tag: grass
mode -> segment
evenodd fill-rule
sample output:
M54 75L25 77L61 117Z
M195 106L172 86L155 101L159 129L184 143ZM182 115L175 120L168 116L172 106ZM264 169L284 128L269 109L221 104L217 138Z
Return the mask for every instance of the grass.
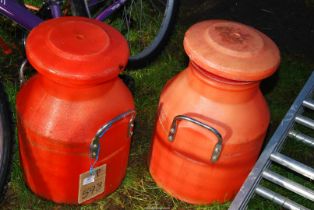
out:
M131 76L136 80L135 100L137 112L137 124L134 136L132 142L128 169L126 177L118 190L107 197L93 204L85 206L78 206L58 205L53 203L39 198L32 194L29 189L25 186L20 166L17 148L14 157L12 176L7 196L0 209L115 209L151 209L155 208L174 209L227 209L230 203L201 206L191 205L180 201L168 195L156 186L149 173L147 167L147 157L150 146L150 142L153 131L155 116L160 92L167 81L186 67L187 61L182 45L184 33L191 23L190 20L184 23L185 15L184 4L179 17L179 24L177 24L169 43L158 58L144 68L139 71L129 71L125 72ZM271 136L314 68L314 62L309 59L305 56L300 56L283 51L281 64L277 73L263 82L261 86L270 108L272 117L268 136L266 142ZM1 78L5 85L7 94L9 95L12 108L14 111L15 96L19 88L17 76L18 64L22 61L21 53L17 52L11 56L0 55L1 71ZM313 167L314 163L313 153L309 150L303 150L304 146L289 140L282 151ZM270 202L256 196L249 205L249 209L278 209L278 206L274 205ZM291 178L295 181L303 183L313 190L313 182L304 179L292 173L288 173L278 166L274 165L272 170ZM309 208L314 209L313 203L304 201L297 196L279 188L274 187L274 190L300 200L305 205ZM194 17L193 23L205 17ZM266 186L272 186L267 182L262 183ZM4 31L0 30L1 36Z

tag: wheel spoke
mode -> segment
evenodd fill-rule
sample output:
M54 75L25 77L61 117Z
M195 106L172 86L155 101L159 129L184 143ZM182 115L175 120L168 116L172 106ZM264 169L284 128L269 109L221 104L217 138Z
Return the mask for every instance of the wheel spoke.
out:
M106 22L109 23L119 30L126 38L128 40L132 56L131 59L146 61L148 57L153 55L160 49L169 33L174 15L176 6L179 0L127 0L124 6L111 15ZM93 16L99 12L94 8L90 8L89 11ZM104 4L105 8L109 4L116 1L116 0L106 1L108 4ZM102 12L104 8L98 7Z

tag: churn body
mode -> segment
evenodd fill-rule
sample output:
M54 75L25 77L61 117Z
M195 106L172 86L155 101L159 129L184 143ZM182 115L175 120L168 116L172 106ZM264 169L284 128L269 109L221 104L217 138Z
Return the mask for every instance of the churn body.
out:
M259 154L266 133L270 118L268 107L259 87L260 80L268 76L274 72L279 63L279 51L271 40L261 33L250 27L237 23L220 20L213 20L199 23L193 26L187 31L184 42L185 49L190 59L189 66L166 84L160 97L155 130L153 137L149 164L150 173L158 185L173 196L189 203L206 204L217 201L222 202L232 199L239 189L253 166Z
M19 146L20 159L26 183L35 194L58 203L88 203L101 198L115 190L120 184L125 174L127 165L130 145L130 137L129 133L130 121L134 116L123 114L128 113L134 114L134 107L132 95L124 84L117 76L125 67L129 53L126 41L118 32L109 26L88 19L76 17L68 17L47 21L32 31L27 39L26 50L29 61L39 73L34 76L22 86L17 96L16 108L17 108ZM101 167L101 176L97 187L102 188L96 196L92 196L94 189L88 189L90 183L98 180L90 180L82 185L80 178L81 175L96 167ZM123 118L113 124L99 140L99 146L97 158L92 158L90 149L91 143L99 129L121 114Z

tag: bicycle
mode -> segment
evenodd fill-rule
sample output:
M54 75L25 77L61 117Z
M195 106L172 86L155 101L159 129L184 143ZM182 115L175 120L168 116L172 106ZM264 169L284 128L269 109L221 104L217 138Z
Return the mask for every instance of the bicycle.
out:
M0 13L21 26L28 31L35 27L47 18L55 18L61 16L63 12L70 11L70 15L78 15L96 19L102 21L109 18L109 23L117 27L124 33L130 43L132 56L130 57L129 62L132 66L140 66L145 64L155 56L161 49L169 35L174 19L175 14L178 4L178 0L161 0L155 1L151 0L149 5L147 1L137 0L142 3L135 6L135 0L115 0L111 1L99 0L73 0L70 2L67 0L44 0L42 5L38 7L31 5L24 5L23 0L0 0ZM12 150L13 146L12 133L10 126L10 118L8 105L4 99L5 95L0 85L0 175L0 201L2 199L9 180L10 165L12 158ZM153 27L158 29L156 35L150 36L153 38L147 41L144 35L139 35L140 46L134 46L134 33L138 33L138 30L133 31L129 30L138 22L139 17L132 16L135 9L146 9L151 6L150 10L164 10L164 15L160 17L161 23L159 27L156 27L157 22ZM10 49L5 43L1 42L0 47L4 49L6 53L10 53ZM118 21L114 20L118 13L122 14L122 18L118 18ZM140 14L139 16L147 19L147 15ZM139 22L140 27L144 25L141 19ZM127 31L124 31L123 26L126 26ZM158 2L165 3L159 6ZM157 19L154 15L151 19ZM149 10L150 15L153 13ZM120 23L125 21L125 24Z
M0 203L4 197L4 193L6 192L7 184L9 180L10 176L10 172L12 161L12 157L14 141L13 140L13 132L11 124L11 116L6 94L5 95L4 89L2 84L0 82Z
M102 21L110 18L109 23L112 24L125 35L129 42L131 50L131 55L129 59L130 66L141 66L151 60L160 51L168 37L174 22L175 14L179 0L149 0L145 1L139 0L115 0L111 1L105 0L44 0L40 7L35 7L32 5L23 6L23 0L0 0L0 14L6 16L20 25L27 30L30 30L42 22L44 18L55 18L62 15L62 9L70 10L72 15L84 16ZM36 14L31 13L28 9L36 11ZM117 17L118 11L122 17ZM65 7L70 6L70 9ZM146 10L146 15L143 10Z

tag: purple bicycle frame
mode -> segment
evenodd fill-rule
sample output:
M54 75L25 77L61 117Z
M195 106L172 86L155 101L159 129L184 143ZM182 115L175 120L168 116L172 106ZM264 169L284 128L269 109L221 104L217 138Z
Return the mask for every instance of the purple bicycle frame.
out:
M0 14L2 14L10 19L14 21L23 27L28 30L30 30L35 27L43 21L43 20L33 14L24 7L16 2L16 0L0 0ZM98 20L103 20L109 16L123 5L124 5L127 0L115 0L112 4L105 9L98 15L94 18ZM59 5L56 0L47 0L46 2L49 6L51 13L53 17L57 17L61 16L61 10ZM90 4L95 4L100 1L98 0L92 0Z
M107 8L98 14L95 18L97 20L103 21L105 19L109 16L115 11L125 4L127 0L117 0L115 1ZM94 0L94 2L92 1L89 3L91 4L95 2L96 1Z
M42 20L36 16L34 15L25 8L19 4L14 0L0 0L0 13L6 16L16 22L23 27L28 30L30 30L42 22Z

